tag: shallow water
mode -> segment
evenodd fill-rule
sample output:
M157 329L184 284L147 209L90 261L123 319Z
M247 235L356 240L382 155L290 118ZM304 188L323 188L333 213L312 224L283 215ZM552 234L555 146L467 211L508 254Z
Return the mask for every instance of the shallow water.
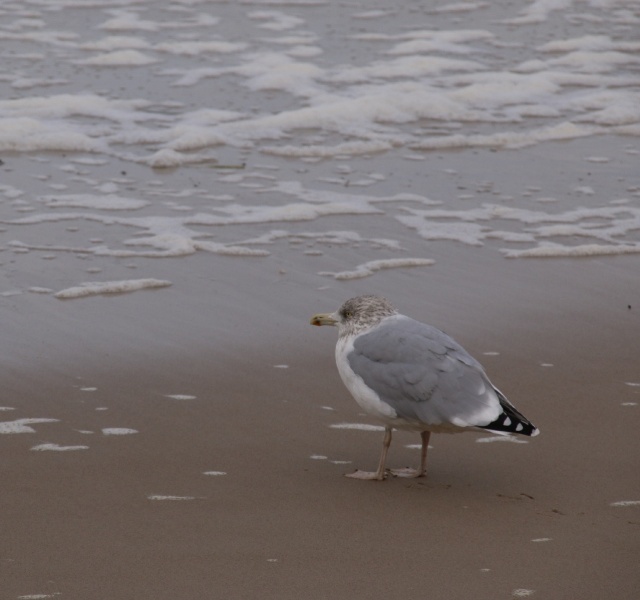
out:
M253 261L275 256L301 257L299 265L331 280L373 276L382 269L424 268L452 244L467 246L471 254L484 246L506 257L566 257L640 253L640 189L639 12L633 1L428 4L420 8L407 1L390 9L370 3L339 5L327 2L124 2L103 0L46 2L35 0L0 7L0 38L2 45L0 120L0 211L5 265L34 276L3 283L1 293L55 293L82 285L83 294L142 289L151 276L149 260L205 253L238 256ZM83 259L58 270L49 267L66 255ZM34 256L48 268L34 267Z

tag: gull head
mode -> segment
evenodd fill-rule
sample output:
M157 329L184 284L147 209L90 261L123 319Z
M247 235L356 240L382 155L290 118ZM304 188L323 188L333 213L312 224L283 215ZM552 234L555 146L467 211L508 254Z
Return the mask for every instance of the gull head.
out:
M313 316L310 323L317 326L329 325L338 327L340 336L356 335L376 325L384 318L398 313L388 300L382 297L369 295L350 298L335 313L318 313Z

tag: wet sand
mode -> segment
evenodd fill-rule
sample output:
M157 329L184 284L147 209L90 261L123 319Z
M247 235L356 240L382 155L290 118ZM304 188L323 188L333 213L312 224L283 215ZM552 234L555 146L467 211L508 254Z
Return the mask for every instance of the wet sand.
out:
M0 600L387 599L462 599L637 600L640 595L640 303L638 225L637 9L629 2L430 3L202 2L36 2L3 4L0 118L0 360L3 389L0 414ZM376 466L383 433L331 426L369 423L339 380L333 357L336 332L309 326L309 317L362 293L385 294L403 313L445 329L484 364L491 379L542 432L525 443L487 442L488 434L432 435L428 477L419 480L353 481L343 473ZM54 293L86 283L144 279L172 282L165 288L64 300ZM321 273L347 273L372 260L434 260L431 266L385 269L363 279L339 280ZM416 464L418 435L396 434L388 466ZM523 258L533 251L556 258Z
M640 500L638 473L640 399L639 370L637 258L511 261L480 250L472 261L449 247L430 268L395 270L318 290L318 278L299 265L197 255L170 266L174 286L165 289L66 301L35 293L4 299L14 313L3 334L4 394L2 420L58 419L29 425L34 433L1 435L2 597L181 599L194 598L472 598L635 599L640 588L640 506L611 506L615 502ZM526 444L476 442L483 434L433 436L428 478L421 480L354 481L343 477L344 472L376 465L382 433L330 428L335 423L368 423L339 381L333 360L335 331L308 326L311 313L333 309L344 298L367 291L388 295L402 312L444 328L482 361L492 379L543 432ZM390 451L390 467L417 462L416 436L398 432ZM84 450L34 452L30 448L44 443L90 447ZM134 435L103 435L104 428L131 428ZM154 276L162 277L165 266L158 264Z

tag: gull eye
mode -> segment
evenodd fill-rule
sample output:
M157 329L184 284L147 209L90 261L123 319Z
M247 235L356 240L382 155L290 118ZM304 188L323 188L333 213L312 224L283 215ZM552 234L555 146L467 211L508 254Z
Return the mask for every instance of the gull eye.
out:
M351 318L353 315L352 311L347 310L343 313L345 318Z

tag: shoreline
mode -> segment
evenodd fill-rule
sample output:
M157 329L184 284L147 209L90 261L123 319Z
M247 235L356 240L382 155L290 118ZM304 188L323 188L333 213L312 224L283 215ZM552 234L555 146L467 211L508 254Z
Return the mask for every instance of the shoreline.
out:
M215 267L216 283L202 276L202 264L184 263L200 276L198 285L66 301L35 295L9 298L19 315L3 337L3 354L15 360L6 378L9 392L1 420L58 419L29 425L36 433L0 435L3 447L4 591L8 598L39 593L92 597L155 599L214 595L228 598L381 597L390 593L413 597L429 589L430 597L512 598L517 590L532 590L538 597L633 598L639 581L636 573L638 506L613 504L640 500L637 478L639 389L626 383L637 383L637 307L627 308L635 288L631 259L583 260L581 264L520 262L520 286L510 286L513 262L490 257L465 268L473 295L455 293L464 266L453 255L422 271L384 272L368 280L335 285L324 291L301 284L302 271L278 276L266 272L234 289L238 269ZM336 309L334 298L360 294L366 286L391 297L402 312L446 329L484 364L492 380L542 431L527 444L477 444L478 435L433 435L428 478L416 481L359 482L342 477L349 471L376 463L382 433L330 428L335 423L369 423L340 383L333 359L334 333L307 325L311 313ZM416 435L395 434L388 466L402 466L418 460ZM39 444L89 448L64 451L32 451ZM130 429L138 433L105 436L103 429ZM416 292L431 283L428 307ZM38 349L27 359L28 341L38 340Z

